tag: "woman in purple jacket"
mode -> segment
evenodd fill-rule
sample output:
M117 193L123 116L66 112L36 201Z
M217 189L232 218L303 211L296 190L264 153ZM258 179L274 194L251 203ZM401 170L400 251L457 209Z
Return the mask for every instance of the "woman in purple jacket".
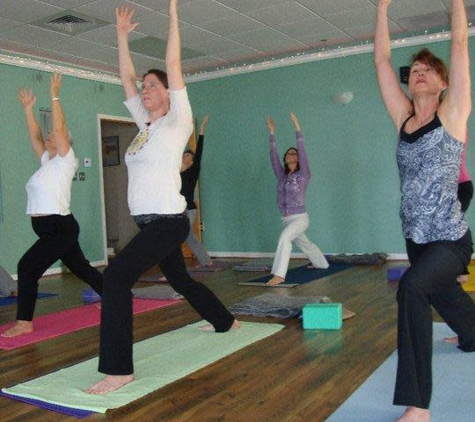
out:
M315 268L328 268L329 264L318 247L307 238L304 231L308 228L309 222L308 215L305 210L305 192L311 175L304 146L303 137L297 117L294 113L289 113L296 130L297 148L289 148L284 155L284 166L281 165L277 152L274 134L275 130L275 123L271 117L266 118L270 136L270 152L272 165L278 181L277 186L277 201L284 228L280 236L272 270L273 278L266 284L276 285L284 282L292 249L292 241L296 244L308 258Z

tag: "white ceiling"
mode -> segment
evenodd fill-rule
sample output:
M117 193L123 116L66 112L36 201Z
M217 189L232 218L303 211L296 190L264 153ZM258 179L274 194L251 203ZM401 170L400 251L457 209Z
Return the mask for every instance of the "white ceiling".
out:
M225 68L245 63L262 61L289 56L299 53L357 45L372 41L376 0L179 0L178 6L183 52L183 71L188 74ZM0 48L5 55L31 56L51 62L55 62L118 74L115 27L115 8L120 4L128 4L136 9L135 20L140 24L131 35L131 43L134 47L133 60L139 74L150 68L164 68L163 49L167 34L168 20L167 14L168 0L136 0L132 1L112 0L0 0ZM396 36L421 34L448 29L449 20L448 15L450 0L394 0L389 11L391 33ZM37 26L39 21L55 17L66 10L78 14L84 19L98 19L103 26L74 35L68 35ZM475 0L465 0L470 19L475 18Z

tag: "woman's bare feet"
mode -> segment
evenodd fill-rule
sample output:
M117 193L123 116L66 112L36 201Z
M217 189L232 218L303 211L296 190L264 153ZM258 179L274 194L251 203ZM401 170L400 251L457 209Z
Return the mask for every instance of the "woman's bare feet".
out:
M206 267L212 267L213 265L213 261L209 261L209 262L203 265L199 264L194 267L196 269L198 269Z
M25 334L29 334L29 333L33 332L33 322L29 321L18 320L14 326L1 334L2 337L14 337Z
M463 274L457 277L457 282L460 282L458 283L463 284L467 282L469 277L468 278L468 274Z
M274 276L273 278L269 280L266 284L272 286L274 286L283 283L285 280L285 278L278 276Z
M198 328L202 331L209 331L214 332L215 330L212 324L208 324L206 325ZM231 327L230 326L230 330L239 329L240 327L239 321L235 319Z
M396 421L397 422L429 422L430 420L430 413L428 409L424 409L416 407L408 407L401 418Z
M459 337L457 336L453 337L448 337L444 338L444 341L447 343L453 344L457 344L458 346L459 342Z
M89 394L99 395L103 395L117 390L134 380L134 375L132 374L130 375L108 375L104 378L85 391L85 392Z

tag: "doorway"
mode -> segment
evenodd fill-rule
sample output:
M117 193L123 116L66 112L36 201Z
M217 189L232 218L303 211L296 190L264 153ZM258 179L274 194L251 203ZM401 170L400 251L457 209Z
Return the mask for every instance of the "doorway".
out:
M125 151L138 132L138 128L132 119L112 116L99 115L98 120L100 172L102 196L103 238L105 254L108 258L115 257L139 230L130 215L127 200L127 171L124 159Z

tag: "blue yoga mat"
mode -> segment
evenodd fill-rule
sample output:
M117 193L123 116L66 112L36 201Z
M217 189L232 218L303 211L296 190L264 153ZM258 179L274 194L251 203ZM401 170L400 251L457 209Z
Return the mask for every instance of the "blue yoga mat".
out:
M434 323L433 376L433 391L430 409L431 413L431 422L473 422L475 410L474 402L475 392L475 376L474 353L465 353L459 350L455 345L444 342L444 337L450 337L455 335L445 323ZM372 422L395 421L403 414L405 407L392 405L396 375L397 357L397 350L325 421L327 422Z
M238 285L272 287L295 287L315 280L326 277L353 267L353 264L332 264L326 269L311 269L307 268L308 263L304 265L288 270L284 283L281 283L275 286L270 286L266 284L273 276L269 275L246 281L237 282Z
M13 399L22 402L41 408L52 411L68 415L69 416L73 416L80 419L85 418L95 413L91 411L79 409L72 408L64 406L54 404L39 400L29 398L25 398L19 397L0 391L0 396Z
M17 301L17 297L13 296L9 296L11 297L0 298L0 306L10 305L11 304L15 304ZM57 296L57 294L49 293L38 293L37 299L47 298L50 297Z

